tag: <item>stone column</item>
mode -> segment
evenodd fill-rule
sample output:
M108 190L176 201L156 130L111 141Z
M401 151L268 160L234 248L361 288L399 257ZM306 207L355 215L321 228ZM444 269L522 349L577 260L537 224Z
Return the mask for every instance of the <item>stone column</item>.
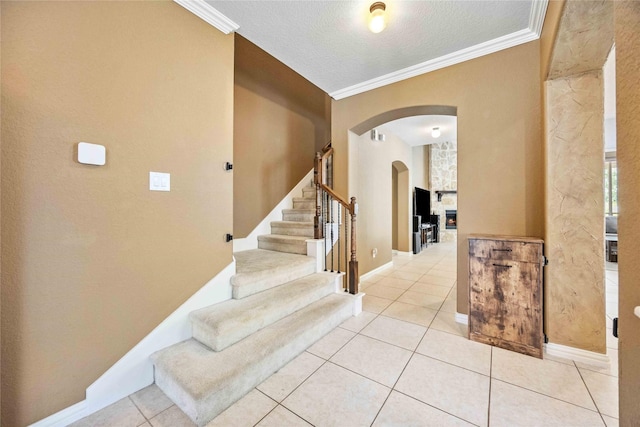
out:
M545 322L549 342L606 354L605 296L604 291L604 192L603 187L604 147L603 143L604 101L602 71L594 71L583 74L546 81L547 119L546 239L547 253L550 261L547 272Z

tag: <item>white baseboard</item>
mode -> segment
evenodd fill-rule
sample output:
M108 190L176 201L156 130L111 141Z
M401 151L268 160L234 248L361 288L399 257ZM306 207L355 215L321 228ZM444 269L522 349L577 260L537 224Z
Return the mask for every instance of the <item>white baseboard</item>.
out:
M313 179L313 168L274 208L246 238L233 239L233 251L235 252L254 249L258 249L258 236L263 235L271 234L271 228L270 223L273 221L282 221L282 209L291 209L293 205L293 197L302 197L302 189L310 185Z
M455 321L458 323L468 325L468 316L469 315L456 312L455 315Z
M360 281L365 280L370 277L384 270L393 266L393 262L391 261L377 268L366 273L367 274L360 275Z
M83 400L52 415L42 420L32 424L28 427L48 427L52 426L61 427L67 426L72 423L90 414L88 410L86 400Z
M411 257L414 255L413 252L409 252L394 250L392 250L392 255L404 256L408 256Z
M157 351L192 337L192 331L189 319L189 312L230 299L232 294L230 279L236 272L235 260L193 295L170 315L91 385L87 388L85 400L76 404L33 424L34 427L63 427L97 411L153 383L154 379L154 368L149 356Z
M551 343L546 343L544 346L545 353L552 356L568 359L605 369L610 368L610 360L608 355L585 350L567 346Z

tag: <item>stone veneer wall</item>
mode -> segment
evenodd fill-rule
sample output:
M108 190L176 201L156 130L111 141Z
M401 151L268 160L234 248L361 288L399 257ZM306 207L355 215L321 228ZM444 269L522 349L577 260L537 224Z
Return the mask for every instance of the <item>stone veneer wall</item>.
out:
M457 142L444 142L429 145L430 152L429 156L430 162L430 177L431 201L432 213L440 215L440 225L439 238L441 242L457 241L457 230L445 230L445 210L457 210L457 194L444 194L440 203L435 191L457 191Z

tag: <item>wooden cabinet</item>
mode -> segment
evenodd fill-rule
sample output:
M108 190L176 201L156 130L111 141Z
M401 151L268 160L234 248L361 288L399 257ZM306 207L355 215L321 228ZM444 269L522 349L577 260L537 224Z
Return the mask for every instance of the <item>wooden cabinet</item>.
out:
M543 241L537 238L515 237L491 235L469 235L469 339L477 341L541 358L543 353L543 289L542 285L544 260L543 251Z

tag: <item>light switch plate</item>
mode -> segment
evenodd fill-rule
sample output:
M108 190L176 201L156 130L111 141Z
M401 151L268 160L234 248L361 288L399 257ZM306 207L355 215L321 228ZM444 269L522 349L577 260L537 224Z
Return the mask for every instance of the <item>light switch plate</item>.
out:
M170 173L150 172L149 175L149 187L151 191L170 191Z
M79 142L78 145L78 162L83 164L96 165L100 166L105 165L106 161L106 150L105 146L101 145L83 142Z

